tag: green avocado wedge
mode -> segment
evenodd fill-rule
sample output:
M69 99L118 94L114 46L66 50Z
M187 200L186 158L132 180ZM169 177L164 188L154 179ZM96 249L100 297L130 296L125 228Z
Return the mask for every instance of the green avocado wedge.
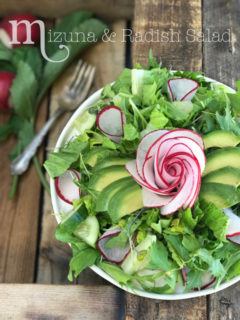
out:
M123 158L115 157L112 157L105 159L98 162L96 166L93 168L93 172L95 172L99 170L110 166L117 165L124 165L128 162L132 160L131 158Z
M204 200L207 202L213 203L221 210L232 206L240 202L240 194L236 187L232 187L234 186L218 183L212 183L208 182L210 183L202 183L199 196L200 200Z
M142 199L142 190L140 186L134 181L126 187L122 188L115 194L113 196L109 202L108 207L108 211L109 215L114 223L118 222L122 217L144 207Z
M110 150L106 148L102 147L96 147L91 150L85 155L84 159L83 159L86 164L92 167L94 167L98 162L111 156L118 156L119 154L119 152L115 150Z
M116 166L111 166L103 169L97 172L91 176L88 187L96 191L101 191L107 186L113 182L117 180L121 179L125 177L129 177L130 176L128 172L123 165L114 165Z
M203 171L203 176L205 176L211 172L219 169L225 167L229 166L240 169L240 148L238 147L227 147L229 148L224 148L212 151L207 156L207 160L204 172Z
M240 142L240 136L235 135L233 132L224 130L215 130L217 131L213 131L203 136L203 137L205 148L206 149L214 147L224 148L225 147L233 147L237 146Z
M109 202L114 194L115 194L121 189L127 187L132 184L135 183L133 179L130 177L125 177L110 184L103 189L98 196L96 203L96 211L99 212L107 211Z
M240 169L228 166L227 166L211 172L204 177L202 181L204 183L210 182L217 183L225 184L237 187L240 185Z

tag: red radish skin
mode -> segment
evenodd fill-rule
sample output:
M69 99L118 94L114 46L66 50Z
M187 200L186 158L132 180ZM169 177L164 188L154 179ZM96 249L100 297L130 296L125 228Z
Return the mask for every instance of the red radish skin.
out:
M97 116L96 122L97 126L102 133L114 142L119 143L124 134L123 127L123 126L126 122L126 120L125 116L120 108L115 106L107 106L100 111Z
M203 284L200 288L199 290L196 286L193 290L196 291L204 290L205 289L212 285L216 280L216 278L214 278L212 279L207 281L207 283ZM186 267L183 267L182 270L182 275L185 283L187 283L187 276Z
M24 44L24 43L27 39L27 35L26 26L23 22L17 26L17 40L21 43L11 44L12 38L12 24L8 21L15 20L18 22L25 20L29 21L31 23L37 20L38 19L34 16L30 14L15 14L4 18L0 23L0 40L6 47L10 49L21 46L28 45L35 45L33 44ZM31 40L35 43L39 42L40 34L40 29L38 24L36 23L31 26Z
M186 281L187 283L187 278L185 268L182 268L182 275L185 283Z
M229 209L226 209L222 211L228 216L230 221L229 223L227 232L226 237L227 240L237 245L240 245L240 218Z
M2 111L6 111L11 109L10 93L10 89L12 85L13 80L15 77L15 75L13 73L9 72L0 72L0 110Z
M108 230L98 239L97 243L97 247L100 252L104 258L108 261L116 264L120 264L126 259L129 254L131 250L131 248L129 244L126 248L119 248L119 251L122 251L122 255L121 253L119 259L116 259L116 255L114 260L113 258L112 258L107 255L106 250L104 252L104 245L102 248L101 243L101 241L107 238L113 237L117 235L121 232L121 228L117 228L112 230ZM112 247L114 248L108 248L109 252L110 250L113 256L117 254L116 247ZM136 232L133 239L133 242L135 242L137 236L137 232Z
M213 279L208 283L202 286L201 286L200 290L198 288L194 288L194 291L198 291L206 289L207 288L213 284L214 282L215 284L216 278L215 278Z
M174 101L182 101L191 100L195 94L199 86L199 84L195 81L191 79L183 78L176 78L174 79L169 79L168 82L168 90L171 96L171 100Z
M174 213L182 207L185 209L193 206L197 198L200 188L201 178L201 174L205 168L206 160L204 152L204 144L202 138L190 130L180 129L169 131L159 130L149 134L141 140L136 159L129 162L125 166L130 175L134 178L136 182L142 186L142 191L143 203L145 207L161 207L160 211L162 215L168 215Z
M80 173L73 169L68 169L64 174L60 176L55 179L55 186L57 194L61 199L67 203L72 205L73 204L72 200L75 199L80 198L81 192L81 190L74 184L73 179L71 175L72 174L74 175L77 181L80 181ZM70 192L69 192L70 190L64 190L65 186L66 188L67 182L69 185L69 189L72 188L75 195L75 197L71 196ZM61 178L66 179L66 178L69 180L64 182L64 186L61 185ZM70 173L68 177L64 176L66 173Z

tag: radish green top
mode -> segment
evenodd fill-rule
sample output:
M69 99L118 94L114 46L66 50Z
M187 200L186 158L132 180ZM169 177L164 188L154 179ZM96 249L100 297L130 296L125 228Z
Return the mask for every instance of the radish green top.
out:
M240 217L240 195L238 187L240 183L240 125L237 120L240 102L240 82L237 81L238 93L230 93L225 86L209 82L198 72L173 72L157 63L150 53L148 67L144 68L137 63L133 69L125 69L113 85L108 84L102 90L101 99L84 114L84 124L79 117L74 123L76 133L83 131L56 153L52 153L44 165L50 176L56 179L57 193L62 200L72 204L72 210L57 227L56 234L57 239L71 244L73 255L70 265L69 278L75 277L84 269L94 263L122 285L156 293L184 292L194 290L203 290L209 286L217 287L222 281L227 281L240 274ZM80 179L76 179L76 175L71 175L69 169L77 171ZM82 192L76 192L76 185ZM84 127L84 131L78 127Z

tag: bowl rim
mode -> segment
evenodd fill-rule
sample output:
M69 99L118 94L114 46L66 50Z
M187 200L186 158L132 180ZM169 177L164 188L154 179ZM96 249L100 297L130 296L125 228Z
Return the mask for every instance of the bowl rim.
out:
M235 277L229 281L221 284L219 286L217 289L207 288L203 290L184 293L180 293L162 294L147 292L142 290L136 289L133 290L126 286L122 286L115 280L100 268L95 265L90 267L93 271L106 280L116 286L130 293L140 296L153 299L162 300L179 300L192 298L199 297L215 293L222 290L227 288L236 283L240 280L240 276ZM76 110L70 118L61 133L54 148L54 152L58 152L59 148L63 146L67 139L70 135L70 130L75 119L81 115L85 111L93 105L100 99L102 88L95 92L84 101ZM51 200L56 219L59 224L60 219L58 215L60 212L60 206L58 201L58 197L56 192L54 183L54 179L50 178ZM230 87L211 78L204 76L205 80L212 83L220 85L224 85L227 89L233 93L237 92Z

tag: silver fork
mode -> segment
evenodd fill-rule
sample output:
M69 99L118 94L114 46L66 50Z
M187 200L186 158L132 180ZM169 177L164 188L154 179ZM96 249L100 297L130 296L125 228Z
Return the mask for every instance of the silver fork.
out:
M94 78L95 72L95 67L91 66L79 59L77 66L73 75L63 94L58 101L59 106L55 113L49 119L29 144L18 157L13 160L10 166L11 174L15 175L19 175L25 172L29 165L30 161L35 154L38 148L41 144L44 138L52 126L59 117L61 115L65 112L71 112L75 110L79 105L86 97L88 93Z

